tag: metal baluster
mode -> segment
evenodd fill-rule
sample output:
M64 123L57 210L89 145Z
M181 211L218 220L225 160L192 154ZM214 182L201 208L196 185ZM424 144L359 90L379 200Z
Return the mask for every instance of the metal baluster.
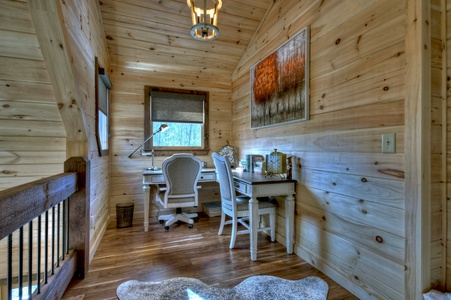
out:
M48 217L48 211L46 211L45 214L45 233L44 242L45 246L44 251L44 284L47 284L48 282Z
M55 270L54 268L55 266L55 227L55 207L52 207L52 238L51 257L51 275L53 275Z
M23 299L22 298L23 278L23 232L23 225L19 230L19 250L18 269L18 284L19 300Z
M63 211L62 230L62 258L63 262L65 260L66 248L66 210L67 200L63 201Z
M60 223L61 219L60 214L61 213L60 208L60 203L58 203L57 208L57 246L56 244L57 252L56 258L57 260L57 265L55 266L59 267L60 259Z
M33 221L29 221L29 229L28 248L28 299L32 299L33 273L33 225Z
M36 276L37 290L37 294L40 294L40 290L41 284L40 280L41 280L41 235L41 215L38 216L38 221L37 240L37 272Z
M11 233L8 237L8 241L7 258L7 286L8 300L12 300L12 254L13 240L13 236Z
M67 203L66 208L66 222L67 226L66 230L67 234L66 241L66 254L70 253L69 252L70 242L70 232L69 228L70 224L70 199L69 197L66 201Z

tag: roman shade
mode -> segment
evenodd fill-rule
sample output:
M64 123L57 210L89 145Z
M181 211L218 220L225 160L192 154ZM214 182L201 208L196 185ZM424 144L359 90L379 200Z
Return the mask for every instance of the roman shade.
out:
M189 94L155 91L151 91L151 118L153 122L196 123L204 124L204 109L205 95Z

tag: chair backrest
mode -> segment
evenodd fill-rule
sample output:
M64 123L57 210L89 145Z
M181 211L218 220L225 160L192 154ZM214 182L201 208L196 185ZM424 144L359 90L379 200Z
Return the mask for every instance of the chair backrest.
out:
M216 170L217 175L220 187L221 203L222 209L227 215L232 216L236 213L236 195L231 167L228 159L226 156L222 156L216 153L213 153L212 156Z
M165 159L162 165L162 172L167 185L164 197L164 207L177 207L198 206L198 189L197 185L200 177L202 166L201 160L191 154L181 153L183 154L175 154Z

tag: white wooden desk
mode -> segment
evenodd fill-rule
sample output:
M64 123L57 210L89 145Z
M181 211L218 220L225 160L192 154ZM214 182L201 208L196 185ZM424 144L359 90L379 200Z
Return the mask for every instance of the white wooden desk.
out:
M162 174L162 170L151 170L145 169L143 172L143 180L144 202L144 231L148 232L149 219L150 195L151 185L157 185L166 183ZM216 173L214 168L203 168L201 172L201 176L198 182L216 182Z
M288 255L293 253L294 235L294 212L295 204L294 199L296 180L288 179L283 179L278 176L267 177L258 174L243 172L233 172L235 189L239 192L252 198L249 203L250 217L250 225L253 229L250 238L250 253L252 262L257 260L257 233L256 229L259 221L258 216L258 202L257 197L274 196L285 196L286 247ZM151 185L166 184L161 170L143 170L143 177L144 205L144 231L148 231L149 219L149 215L150 195ZM214 168L203 168L199 182L212 182L216 181L216 173Z
M245 172L233 172L235 188L235 190L252 198L249 203L250 219L251 232L250 241L250 250L251 260L253 261L257 260L257 231L259 219L258 216L258 202L257 197L272 196L285 196L285 211L286 233L286 247L288 255L293 253L294 235L294 212L295 204L294 197L296 184L296 180L290 179L283 179L279 176L266 177L263 175Z

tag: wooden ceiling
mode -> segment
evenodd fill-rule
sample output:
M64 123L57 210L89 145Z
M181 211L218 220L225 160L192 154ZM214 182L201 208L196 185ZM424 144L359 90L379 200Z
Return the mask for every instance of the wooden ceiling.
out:
M208 75L213 74L219 78L230 78L236 66L259 26L273 0L223 0L223 6L219 12L218 25L220 33L218 38L213 41L199 41L190 36L191 21L190 12L186 0L99 0L110 56L110 66L115 67L145 71L195 75L199 74Z

